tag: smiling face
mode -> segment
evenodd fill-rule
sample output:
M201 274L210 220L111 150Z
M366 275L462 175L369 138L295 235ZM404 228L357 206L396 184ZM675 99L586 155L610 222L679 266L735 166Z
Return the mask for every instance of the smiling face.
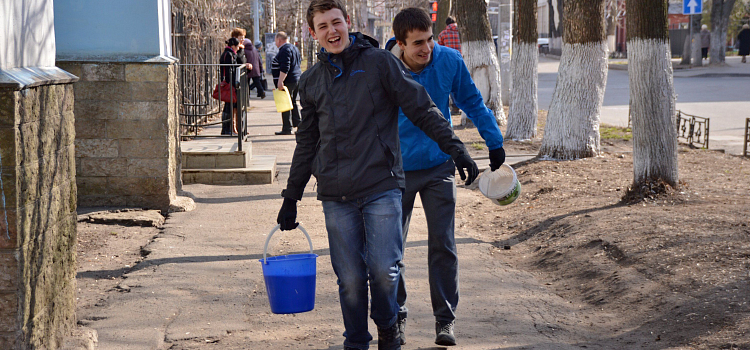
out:
M348 16L345 17L343 13L340 9L334 8L323 12L316 12L313 17L313 28L309 29L311 34L320 44L325 50L333 54L341 53L350 44L348 29L352 26Z
M411 30L406 36L405 42L396 41L403 52L403 61L411 70L416 72L420 71L430 62L431 56L435 43L432 31Z

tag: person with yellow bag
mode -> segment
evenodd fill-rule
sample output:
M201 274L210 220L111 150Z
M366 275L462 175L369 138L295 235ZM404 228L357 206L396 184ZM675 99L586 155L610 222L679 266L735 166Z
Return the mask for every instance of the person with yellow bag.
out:
M296 101L297 95L299 91L298 86L298 82L301 75L301 67L300 69L301 58L300 54L296 47L288 42L288 37L285 32L281 31L276 34L275 43L279 50L272 63L272 72L274 79L274 83L279 92L274 91L274 100L278 101L276 97L280 91L286 90L290 98L292 109L282 112L282 130L274 134L278 135L293 135L293 128L297 127L301 120L300 113Z

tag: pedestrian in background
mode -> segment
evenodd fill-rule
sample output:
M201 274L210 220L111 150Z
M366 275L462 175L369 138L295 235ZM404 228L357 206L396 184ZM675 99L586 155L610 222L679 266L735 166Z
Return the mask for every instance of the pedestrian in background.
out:
M457 50L461 53L461 42L459 32L454 18L450 16L446 18L446 28L438 34L438 45L449 47Z
M250 79L248 82L248 88L254 87L257 88L257 97L264 99L266 94L262 86L261 79L263 69L260 55L256 48L249 39L245 38L244 41L244 51L247 62L251 64L251 67L248 71L248 78Z
M299 124L301 120L300 114L296 100L298 92L298 82L301 75L301 55L295 46L289 43L287 34L281 31L276 34L275 43L279 50L278 54L274 58L278 67L278 79L274 77L276 88L280 90L286 89L289 93L292 101L293 110L282 113L282 130L274 134L279 135L291 135L293 131Z
M710 45L710 33L708 29L708 26L704 24L705 25L702 25L700 34L701 44L702 59L707 59L708 57L708 53Z
M738 54L743 57L741 63L746 63L746 56L750 54L750 24L744 24L740 32L737 37L739 45L739 50Z
M232 37L225 42L227 46L225 48L220 58L219 63L221 64L220 69L221 80L228 83L236 89L239 87L236 81L236 70L235 66L238 64L237 59L237 52L239 49L239 39ZM222 126L221 135L232 135L237 133L236 121L237 103L225 102L222 114Z
M428 268L430 295L436 331L435 344L446 346L456 345L456 338L453 330L459 296L458 260L455 239L455 217L456 201L455 166L450 156L442 151L438 145L406 118L403 111L399 109L399 135L406 182L406 188L402 198L403 241L405 246L416 195L420 196L427 223ZM423 86L449 123L451 122L448 105L449 96L453 96L456 103L476 126L489 151L490 168L494 171L504 163L503 137L493 114L484 104L484 99L474 83L460 53L435 43L429 14L421 8L406 8L395 16L392 26L395 36L385 47L405 64L412 78ZM401 343L405 344L405 332L407 315L405 278L404 273L400 275L397 300L399 305L398 321Z

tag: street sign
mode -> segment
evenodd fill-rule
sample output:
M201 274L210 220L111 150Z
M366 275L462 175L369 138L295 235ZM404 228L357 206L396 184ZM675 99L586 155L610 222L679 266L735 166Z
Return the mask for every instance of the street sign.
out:
M702 12L702 0L683 0L683 14L688 15L697 14L701 14Z

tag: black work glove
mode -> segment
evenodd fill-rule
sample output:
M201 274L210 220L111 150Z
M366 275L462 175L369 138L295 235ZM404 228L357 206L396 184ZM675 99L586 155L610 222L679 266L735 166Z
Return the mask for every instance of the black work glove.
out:
M504 149L502 147L498 149L490 150L489 153L490 165L491 171L494 171L498 169L505 161L506 155Z
M295 228L300 224L296 222L297 213L296 200L289 198L284 198L284 201L278 214L277 219L277 223L280 224L280 229L283 231L296 229Z
M478 167L468 154L463 153L458 155L455 159L453 159L455 165L458 170L461 180L466 180L465 185L470 185L477 177L479 173ZM464 170L465 169L468 174L468 178Z

